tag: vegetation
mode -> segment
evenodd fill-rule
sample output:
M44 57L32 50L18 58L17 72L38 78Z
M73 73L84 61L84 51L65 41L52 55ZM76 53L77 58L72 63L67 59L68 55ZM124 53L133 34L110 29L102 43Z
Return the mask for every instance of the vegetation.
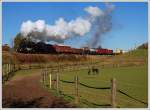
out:
M18 33L14 39L14 49L16 50L19 46L21 43L23 39L22 35L20 34L22 33Z
M100 74L98 75L89 75L87 74L88 70L70 71L66 72L66 71L60 74L60 78L61 80L70 81L74 81L74 76L77 75L79 76L79 81L84 84L94 87L110 87L110 79L112 78L116 78L117 82L117 89L121 90L130 95L142 101L147 102L148 100L148 81L147 76L148 68L145 64L144 66L138 67L131 67L111 68L107 68L101 69L100 67ZM88 88L81 86L79 86L79 93L81 97L81 101L83 99L89 100L87 101L92 102L101 105L110 104L110 90L100 90ZM120 107L147 107L147 105L141 103L119 93L117 93L117 106ZM74 87L75 85L73 84L60 82L60 90L64 92L66 94L70 95L74 97ZM89 105L85 105L84 106L93 107L97 107L99 106ZM134 81L133 79L134 77Z
M128 57L126 58L130 57L139 58L143 58L147 59L148 57L148 49L136 49L136 50L129 52L125 54L124 53L124 57Z
M30 35L27 36L27 38L24 38L21 33L18 33L14 39L14 47L13 47L15 51L20 47L27 46L28 44L28 47L32 46L31 39L30 40Z
M139 100L147 103L148 101L148 66L148 50L144 48L144 49L139 48L133 51L121 55L111 56L84 56L72 55L74 56L56 55L34 54L25 54L15 53L11 54L8 52L3 52L3 63L8 63L9 59L13 59L14 63L18 63L18 62L22 64L22 66L26 66L30 63L35 66L39 65L44 65L44 67L47 63L49 66L56 66L56 70L58 65L63 65L61 66L68 64L73 65L74 70L70 71L64 70L66 71L60 71L60 79L66 81L74 81L74 76L77 75L79 76L79 81L84 84L94 87L110 87L110 79L112 78L116 78L117 82L117 89L123 91L133 97ZM81 101L79 105L81 107L109 107L105 105L110 105L110 89L105 90L101 90L89 88L80 85L79 88L80 101ZM126 96L117 92L117 107L147 107L147 105ZM60 82L60 88L62 95L65 99L70 101L74 101L74 84L72 83L65 83L61 81ZM94 65L98 68L99 68L100 74L98 75L88 75L88 69L82 69L82 66L86 66L91 67ZM16 75L28 75L34 73L36 73L36 69L34 70L23 70L16 72ZM49 69L49 73L53 72L51 71L53 70ZM54 73L52 77L54 78L55 74ZM84 65L79 65L83 63L84 63ZM113 67L115 66L114 65L120 65L118 66ZM55 92L57 91L49 90ZM98 105L95 104L100 104Z
M2 51L9 51L10 49L9 45L8 44L4 44L2 47Z
M3 63L9 63L9 60L13 59L14 62L27 63L41 63L54 62L58 62L58 60L61 61L72 62L81 61L85 61L87 59L86 56L78 55L66 55L62 54L60 55L44 54L26 54L14 52L12 53L4 51L3 51L2 55L3 61Z
M74 81L75 74L79 76L79 81L84 84L87 85L94 87L110 87L110 79L112 78L116 78L117 82L117 89L122 91L135 98L143 102L148 102L148 74L147 57L148 54L146 49L137 49L131 53L127 53L122 55L115 56L103 59L105 60L98 63L103 64L105 63L110 64L114 64L114 63L118 64L122 64L123 61L129 65L125 67L116 67L112 68L105 66L103 69L101 66L99 67L100 73L99 75L88 75L88 69L82 69L71 71L66 72L66 71L60 73L60 79L66 81ZM79 88L80 102L79 106L82 107L108 107L103 105L109 105L110 103L110 90L100 90L88 88L84 87L80 85ZM117 107L132 107L147 107L147 105L135 100L117 92ZM69 100L74 101L74 97L75 90L74 92L75 85L71 83L65 83L60 81L60 89L63 94L68 94L63 96ZM131 63L136 63L132 66ZM85 99L87 100L85 102L84 98ZM136 64L139 63L139 65ZM98 104L100 105L95 105Z
M148 49L148 43L149 42L145 43L139 46L138 49Z

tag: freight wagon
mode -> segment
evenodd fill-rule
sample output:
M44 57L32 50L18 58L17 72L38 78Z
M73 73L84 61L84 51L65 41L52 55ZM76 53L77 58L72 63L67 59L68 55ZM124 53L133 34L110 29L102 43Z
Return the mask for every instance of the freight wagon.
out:
M56 45L46 44L42 42L35 43L33 42L29 42L31 43L21 44L20 45L17 50L17 52L24 53L30 53L35 54L33 53L38 54L36 53L45 54L73 54L86 55L90 54L91 55L113 55L113 50L105 49L95 49L97 48L92 49L86 48L87 49L81 48L83 49L73 48L69 46L63 45Z

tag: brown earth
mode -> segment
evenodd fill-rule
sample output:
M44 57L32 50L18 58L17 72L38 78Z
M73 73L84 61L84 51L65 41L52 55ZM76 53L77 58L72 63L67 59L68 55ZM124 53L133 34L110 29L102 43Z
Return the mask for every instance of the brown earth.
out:
M53 95L41 86L40 79L40 74L33 74L29 76L16 76L9 81L4 85L3 84L2 91L2 104L3 108L63 108L76 107L70 103L65 101L61 98L59 98Z

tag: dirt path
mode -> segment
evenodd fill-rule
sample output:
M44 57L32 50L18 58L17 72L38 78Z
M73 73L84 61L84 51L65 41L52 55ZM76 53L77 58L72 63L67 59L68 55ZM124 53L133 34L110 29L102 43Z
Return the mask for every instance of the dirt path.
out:
M8 107L17 108L29 108L35 107L34 108L40 107L41 108L63 108L74 107L76 106L72 106L69 102L67 102L60 98L56 97L51 94L41 86L40 79L40 74L32 74L34 75L26 76L16 76L11 80L4 85L3 84L2 97L2 106L5 108L10 108Z

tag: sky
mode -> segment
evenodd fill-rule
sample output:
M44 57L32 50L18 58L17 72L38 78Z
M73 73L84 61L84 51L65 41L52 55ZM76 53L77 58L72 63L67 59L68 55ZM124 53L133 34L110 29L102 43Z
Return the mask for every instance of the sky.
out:
M23 22L30 20L34 22L38 20L45 20L46 24L53 25L58 18L63 18L68 22L81 16L83 17L86 16L85 8L91 6L98 7L103 10L104 8L105 10L105 3L101 2L68 2L36 2L27 2L23 3L15 2L14 3L8 2L3 2L2 7L3 8L2 13L2 18L3 22L2 27L2 43L11 45L12 44L12 40L20 31L21 26ZM148 7L146 2L119 2L113 2L115 3L110 3L116 6L111 15L112 19L112 29L108 32L102 35L101 39L100 39L99 43L103 48L107 48L115 50L117 48L124 49L122 50L127 50L146 42L148 42ZM67 45L78 48L81 47L86 46L88 40L93 36L90 30L89 32L84 35L85 36L79 37L80 36L73 37L64 41L64 44ZM55 43L52 41L48 43Z

